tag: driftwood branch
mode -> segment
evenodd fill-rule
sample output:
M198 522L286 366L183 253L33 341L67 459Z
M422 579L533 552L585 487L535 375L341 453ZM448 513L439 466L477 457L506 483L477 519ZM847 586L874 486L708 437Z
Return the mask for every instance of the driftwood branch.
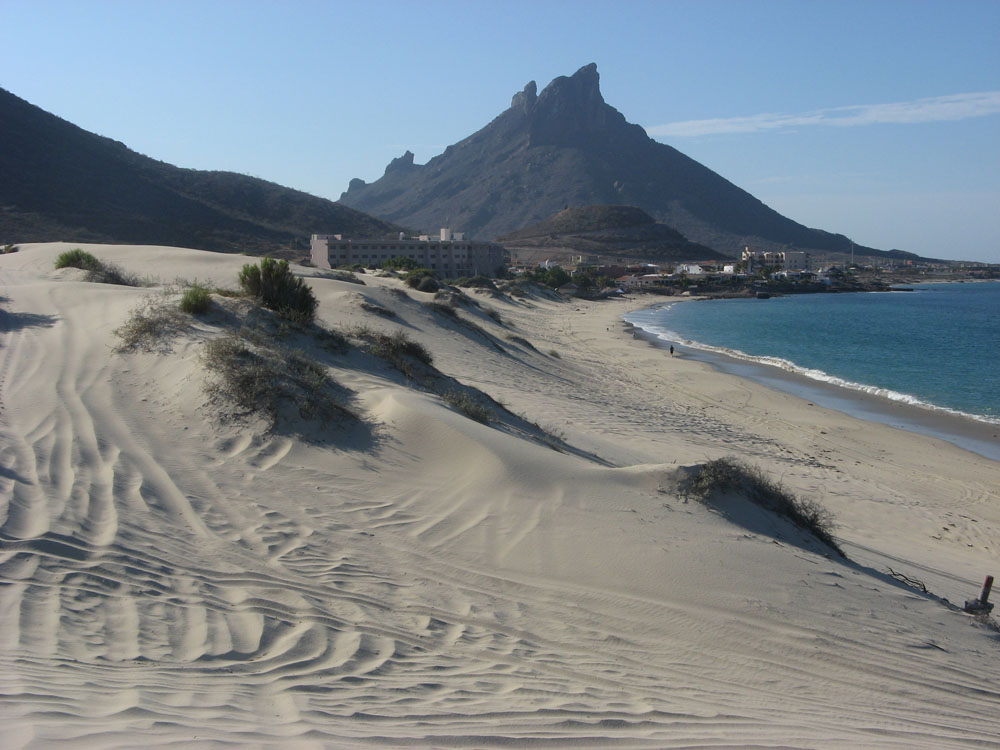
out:
M927 588L923 582L917 579L912 578L902 573L896 572L891 568L887 568L890 575L912 588L918 589L927 595L929 592Z

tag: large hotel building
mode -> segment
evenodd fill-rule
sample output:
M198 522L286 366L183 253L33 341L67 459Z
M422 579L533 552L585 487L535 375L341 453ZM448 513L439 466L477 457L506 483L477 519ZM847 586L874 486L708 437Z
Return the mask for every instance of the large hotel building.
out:
M437 272L444 278L470 277L480 274L491 275L509 263L509 254L502 246L494 243L464 240L464 235L442 227L439 239L424 235L414 238L407 238L401 233L398 241L373 238L343 239L341 235L311 235L311 259L316 267L327 269L356 264L372 267L392 258L401 257L411 258L421 266Z

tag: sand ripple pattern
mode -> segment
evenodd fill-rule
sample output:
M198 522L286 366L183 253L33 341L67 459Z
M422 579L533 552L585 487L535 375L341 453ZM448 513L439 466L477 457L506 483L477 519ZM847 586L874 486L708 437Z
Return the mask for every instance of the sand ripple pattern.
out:
M599 512L579 499L617 488L636 508L619 512L621 538L649 539L665 550L664 564L699 556L693 516L641 473L625 476L566 457L519 455L513 438L493 444L477 426L424 399L381 398L370 407L384 419L391 436L373 457L245 435L217 438L196 412L194 368L173 374L162 359L109 357L107 336L88 337L68 301L55 293L48 301L59 317L52 327L2 332L4 416L0 429L0 747L11 748L94 747L553 747L681 748L746 746L936 748L986 746L996 741L1000 679L976 674L977 659L944 652L907 620L905 607L928 612L932 605L887 586L864 597L870 578L812 555L804 585L789 594L780 610L761 602L728 602L725 611L680 584L668 597L576 582L572 570L548 575L544 556L564 514ZM813 590L845 596L843 627L816 629L808 612ZM31 361L58 355L56 383L40 382ZM850 606L888 596L902 607L883 613L850 611ZM746 540L748 553L764 563L781 551L768 541ZM540 471L563 471L548 483L519 475L536 460ZM466 472L447 457L471 449L477 471ZM956 709L946 722L935 708L943 699ZM412 437L430 421L437 425L424 443ZM17 409L34 398L47 400L49 409ZM699 586L721 571L692 572ZM519 556L540 555L538 563L518 565ZM435 446L417 455L402 448L417 445Z

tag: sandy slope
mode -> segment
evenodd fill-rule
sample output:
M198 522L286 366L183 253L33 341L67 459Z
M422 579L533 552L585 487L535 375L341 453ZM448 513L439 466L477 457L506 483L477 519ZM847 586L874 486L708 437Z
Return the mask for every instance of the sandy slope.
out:
M887 565L925 582L935 594L956 601L976 595L982 575L1000 568L1000 466L934 440L855 420L715 372L630 339L620 317L634 302L588 303L475 298L499 312L502 326L475 309L462 309L491 339L432 312L423 293L396 294L397 282L365 276L366 286L307 276L321 302L319 315L328 325L402 329L433 352L438 369L501 400L513 411L563 436L572 449L559 453L512 429L474 423L393 372L346 357L334 369L370 426L332 429L322 441L218 427L204 408L199 350L219 325L200 322L166 354L113 354L114 330L150 290L86 283L73 270L53 271L53 259L65 247L51 243L0 257L0 585L0 747L562 747L982 747L1000 744L1000 638L968 617L885 576ZM746 458L834 510L849 562L840 560L784 524L731 498L712 507L686 500L677 488L685 467L731 453ZM244 258L168 248L89 246L97 256L159 279L196 278L232 286ZM395 319L364 311L364 300L395 310Z

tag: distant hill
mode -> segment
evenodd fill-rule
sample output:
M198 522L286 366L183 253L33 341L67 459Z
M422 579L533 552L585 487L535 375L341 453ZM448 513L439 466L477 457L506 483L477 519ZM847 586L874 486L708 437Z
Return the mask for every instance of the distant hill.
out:
M627 122L622 114L602 100L596 64L589 64L569 77L557 77L539 95L534 81L513 97L510 107L479 131L451 146L424 165L416 165L411 151L392 161L381 178L372 184L353 179L340 202L392 221L426 229L449 225L478 238L491 239L542 220L565 207L611 204L638 206L693 241L735 256L745 244L760 249L792 248L817 252L850 252L850 240L845 236L806 227L779 214L753 196L673 148L650 139L642 127ZM885 255L881 251L857 247L857 254Z
M399 227L334 202L256 178L228 172L184 169L138 154L121 143L90 133L0 88L0 242L76 241L173 245L227 252L268 253L301 260L307 258L309 234L316 232L341 232L349 236L380 236L399 232Z
M634 258L659 261L674 261L722 259L726 256L708 247L688 241L682 234L667 225L657 222L641 208L631 206L604 205L567 208L536 224L500 237L499 241L509 248L547 248L570 249L581 253Z

